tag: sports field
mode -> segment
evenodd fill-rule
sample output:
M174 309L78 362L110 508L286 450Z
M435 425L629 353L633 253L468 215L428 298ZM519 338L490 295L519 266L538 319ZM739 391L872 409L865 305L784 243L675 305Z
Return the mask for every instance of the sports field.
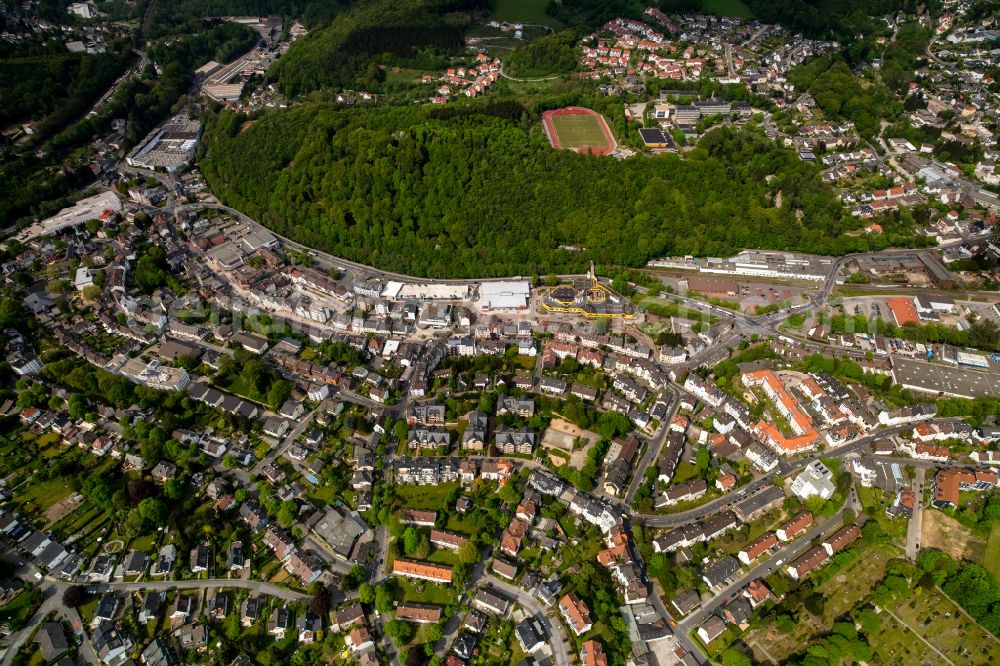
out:
M615 149L616 143L603 117L594 111L578 107L572 107L543 113L543 121L547 135L553 147L597 154L608 154Z

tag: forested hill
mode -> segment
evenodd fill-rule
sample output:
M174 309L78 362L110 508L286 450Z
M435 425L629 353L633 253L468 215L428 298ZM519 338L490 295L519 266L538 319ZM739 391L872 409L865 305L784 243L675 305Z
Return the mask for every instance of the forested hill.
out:
M489 0L357 0L336 16L329 25L313 31L304 38L297 41L269 73L271 80L277 81L287 94L294 96L325 88L371 89L378 85L381 74L374 58L385 53L391 54L397 62L432 52L452 55L463 52L462 26L471 19L472 12L487 10L490 5Z
M732 129L713 130L689 156L641 157L620 161L551 150L531 112L514 121L507 103L494 110L503 117L475 114L438 120L422 109L371 109L344 111L313 103L266 114L254 122L227 111L208 123L201 165L211 188L221 199L288 237L346 258L413 275L441 277L482 277L584 270L588 262L640 266L652 258L670 254L725 255L749 246L835 254L867 247L868 238L842 236L844 229L855 224L809 166L757 134ZM774 208L772 194L782 192L782 208ZM586 248L582 253L565 250L560 246Z
M880 17L902 10L913 13L920 4L928 4L919 0L745 0L759 20L768 23L779 23L793 32L800 32L809 37L840 40L848 43L859 34L870 34L886 26Z

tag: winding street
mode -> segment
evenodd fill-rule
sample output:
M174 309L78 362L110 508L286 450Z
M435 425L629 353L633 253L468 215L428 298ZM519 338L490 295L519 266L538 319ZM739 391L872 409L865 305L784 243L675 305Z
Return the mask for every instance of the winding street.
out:
M308 599L309 595L272 584L259 581L238 579L216 578L217 579L187 580L146 581L109 583L105 587L110 590L127 592L155 590L192 589L201 590L220 587L248 589L287 601L294 601Z
M14 633L7 642L7 649L0 661L0 666L9 666L17 652L35 629L49 613L65 611L66 607L62 604L62 594L72 584L43 575L33 564L10 552L5 545L0 552L0 557L15 564L15 574L24 579L34 583L43 595L43 602L21 630ZM309 599L306 594L261 581L223 578L207 579L122 582L88 586L96 594L109 591L136 592L151 590L195 589L202 590L219 587L249 589L287 601L295 601Z
M503 78L517 82L539 82L553 80L561 78L563 77L560 75L553 75L545 77L525 79L526 78L516 78L507 74L503 70L503 62L501 64L499 73Z

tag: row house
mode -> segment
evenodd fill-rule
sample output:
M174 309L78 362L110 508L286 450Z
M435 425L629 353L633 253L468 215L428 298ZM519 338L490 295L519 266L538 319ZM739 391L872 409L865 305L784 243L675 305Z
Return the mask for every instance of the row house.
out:
M448 566L412 560L398 558L393 561L392 575L443 584L452 582L452 568Z
M676 528L667 532L654 540L652 544L655 552L668 552L693 545L700 542L708 542L739 526L740 522L735 513L731 511L724 511L699 523L694 523Z
M692 481L672 486L656 499L656 504L657 508L674 505L686 501L692 501L701 497L706 493L708 488L707 483L704 479L694 479Z
M277 559L282 560L291 555L296 550L296 546L290 534L275 525L268 525L264 533L262 541L274 554Z
M469 537L457 533L444 530L432 529L430 535L430 543L436 547L457 551L464 545L470 542Z
M660 458L657 464L658 472L657 480L661 483L665 484L669 484L678 466L685 447L686 439L683 431L677 431L672 427L667 436Z
M895 410L884 410L879 413L879 422L883 425L892 426L919 422L933 418L937 413L937 407L932 403L920 403L920 404L908 406Z
M719 407L726 399L726 394L719 388L713 384L693 373L689 373L685 381L684 386L685 390L693 394L707 404L713 407Z
M392 464L394 476L397 483L405 484L430 485L459 481L459 468L456 460L449 459L403 457L395 459Z

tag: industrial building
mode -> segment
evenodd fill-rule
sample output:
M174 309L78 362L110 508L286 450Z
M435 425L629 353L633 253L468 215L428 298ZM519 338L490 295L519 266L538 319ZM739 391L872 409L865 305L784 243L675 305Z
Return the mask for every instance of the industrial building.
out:
M185 114L180 114L168 120L149 134L146 139L130 152L125 160L132 167L154 170L161 169L172 172L190 163L202 131L201 123L190 118Z

